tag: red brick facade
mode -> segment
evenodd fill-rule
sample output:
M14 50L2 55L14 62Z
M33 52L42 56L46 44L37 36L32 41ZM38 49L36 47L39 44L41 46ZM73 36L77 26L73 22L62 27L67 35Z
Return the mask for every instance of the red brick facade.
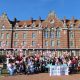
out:
M80 48L80 37L79 39L80 33L80 20L75 20L73 17L71 20L67 20L65 17L63 20L58 19L55 13L54 12L50 12L52 13L49 13L47 18L45 20L41 20L41 18L40 18L37 20L32 20L34 19L23 21L19 21L15 19L14 21L10 21L5 13L2 14L2 16L0 16L0 48L3 49L15 49L22 48L26 50L30 49L37 50L54 50L52 51L57 50L77 50L75 49L79 50Z

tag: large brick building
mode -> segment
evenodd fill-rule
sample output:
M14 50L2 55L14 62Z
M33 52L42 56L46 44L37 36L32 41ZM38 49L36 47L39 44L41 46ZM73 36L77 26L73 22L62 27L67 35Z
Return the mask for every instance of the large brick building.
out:
M9 51L10 50L14 52L12 53L17 53L18 51L18 50L22 49L25 54L31 53L33 54L40 51L43 53L45 51L54 52L55 50L59 52L58 53L60 56L62 53L62 51L69 51L75 55L79 55L80 49L80 37L79 39L80 33L80 20L73 19L75 18L73 16L71 20L69 20L64 17L64 19L62 20L59 19L54 12L50 12L45 20L42 20L39 16L39 19L38 20L34 20L32 17L30 20L21 21L20 19L20 21L15 18L14 21L9 20L6 14L4 12L0 17L0 53L5 54L5 52Z

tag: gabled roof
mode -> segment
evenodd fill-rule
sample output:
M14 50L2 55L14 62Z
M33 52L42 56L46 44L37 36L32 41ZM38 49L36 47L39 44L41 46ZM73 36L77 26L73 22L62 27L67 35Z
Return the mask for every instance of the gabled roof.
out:
M1 17L0 15L0 27L5 26L6 28L10 28L11 26L11 24L6 14L7 13L3 13Z

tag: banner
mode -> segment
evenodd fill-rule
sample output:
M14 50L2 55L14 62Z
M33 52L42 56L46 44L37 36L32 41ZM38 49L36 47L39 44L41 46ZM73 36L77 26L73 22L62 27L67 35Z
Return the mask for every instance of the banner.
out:
M59 75L68 75L69 74L69 70L68 66L60 65L62 66L58 66L54 65L56 66L50 66L50 76Z

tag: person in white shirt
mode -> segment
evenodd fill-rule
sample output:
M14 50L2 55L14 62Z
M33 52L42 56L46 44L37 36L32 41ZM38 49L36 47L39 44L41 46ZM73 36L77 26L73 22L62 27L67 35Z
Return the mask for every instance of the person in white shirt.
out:
M9 73L9 74L11 77L14 73L14 68L13 63L9 62L7 65L7 69Z

